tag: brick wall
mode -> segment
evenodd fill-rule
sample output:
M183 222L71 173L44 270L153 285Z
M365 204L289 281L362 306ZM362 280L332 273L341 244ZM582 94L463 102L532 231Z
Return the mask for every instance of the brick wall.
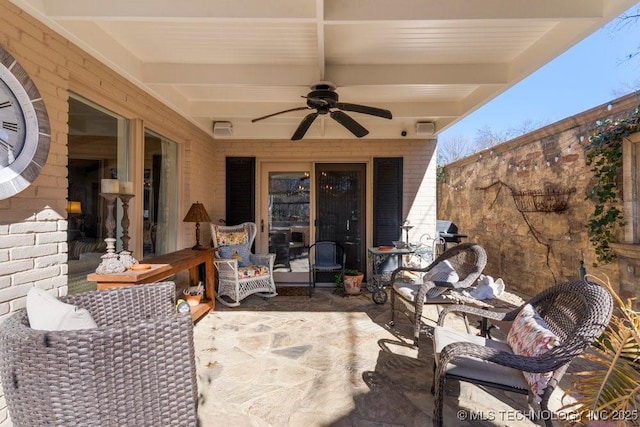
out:
M485 272L495 278L502 277L507 287L527 295L532 295L554 283L578 278L579 261L584 259L587 272L601 277L608 276L614 286L618 286L618 264L598 265L593 248L587 236L585 225L594 209L594 203L586 197L592 186L593 175L585 163L584 146L596 129L595 122L610 117L629 117L638 104L635 95L628 95L611 102L597 107L445 166L444 181L438 184L438 218L451 220L457 224L461 233L470 235L468 240L478 242L487 249L488 262ZM560 212L519 212L510 191L542 190L548 188L577 190L569 196L567 209Z
M25 296L29 288L36 286L46 289L58 297L67 293L67 256L66 229L68 102L69 91L75 92L129 119L140 119L145 126L181 144L180 162L194 166L183 170L180 192L181 215L185 214L192 200L198 199L210 205L214 204L206 183L201 178L209 173L213 160L210 137L151 96L145 93L57 33L53 32L7 0L0 0L0 45L12 55L28 73L40 92L47 109L51 130L51 146L46 164L33 184L14 197L0 201L0 322L13 311L24 307ZM3 395L0 391L0 425L10 425ZM182 224L179 242L190 241L184 234L192 231L191 224ZM191 157L198 159L197 165L190 161Z

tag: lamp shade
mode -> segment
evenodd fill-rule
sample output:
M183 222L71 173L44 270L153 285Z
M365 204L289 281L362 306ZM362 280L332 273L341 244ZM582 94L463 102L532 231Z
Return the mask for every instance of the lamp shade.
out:
M67 206L67 212L70 214L78 214L82 213L81 205L81 201L68 201Z
M210 218L204 207L202 203L196 202L191 205L189 210L183 220L185 222L211 222Z

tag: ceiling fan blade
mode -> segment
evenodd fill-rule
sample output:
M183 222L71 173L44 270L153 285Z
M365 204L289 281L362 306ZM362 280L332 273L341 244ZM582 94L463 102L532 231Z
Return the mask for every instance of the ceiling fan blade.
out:
M318 115L320 113L316 112L315 113L311 113L306 116L300 123L298 127L292 136L291 140L299 140L303 138L307 131Z
M267 115L253 119L251 121L252 123L268 118L285 113L291 112L293 111L297 111L310 109L311 108L304 106L306 107L298 107L281 111Z
M352 133L359 138L364 136L368 134L368 130L363 127L348 115L341 111L332 111L330 114L331 117L346 128Z
M375 107L368 106L355 104L345 103L337 103L336 107L341 110L354 112L367 114L389 119L392 119L392 113L388 110Z

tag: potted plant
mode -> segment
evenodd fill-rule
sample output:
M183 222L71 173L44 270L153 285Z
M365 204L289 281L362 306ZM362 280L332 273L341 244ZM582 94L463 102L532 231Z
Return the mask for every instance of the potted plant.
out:
M350 295L359 295L361 292L361 287L364 276L362 272L352 269L345 270L344 285L344 290L345 294Z
M202 281L196 286L190 286L182 292L185 294L185 299L190 306L197 306L201 301L204 291Z

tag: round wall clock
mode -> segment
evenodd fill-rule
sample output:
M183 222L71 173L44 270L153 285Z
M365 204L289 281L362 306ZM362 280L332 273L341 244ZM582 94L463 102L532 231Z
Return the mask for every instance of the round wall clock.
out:
M24 70L9 53L0 46L0 200L8 198L22 191L30 185L39 174L47 159L50 145L50 130L48 118L45 106L35 85Z

